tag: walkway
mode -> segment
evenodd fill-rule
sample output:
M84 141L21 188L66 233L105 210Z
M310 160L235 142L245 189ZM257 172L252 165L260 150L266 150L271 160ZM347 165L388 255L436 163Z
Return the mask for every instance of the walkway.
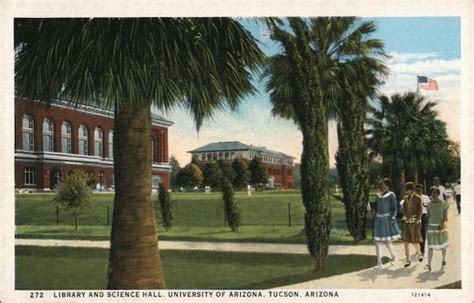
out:
M301 283L286 286L279 288L294 289L333 289L337 284L337 288L387 288L404 288L425 289L434 288L452 283L461 280L460 221L461 217L457 215L456 205L451 200L448 215L448 230L451 243L447 250L447 266L444 272L440 271L441 263L441 251L435 251L432 266L432 272L428 272L423 268L427 263L427 248L425 254L425 260L420 264L413 255L412 264L409 268L404 268L404 248L402 243L395 244L395 249L399 259L393 267L386 263L381 271L372 268L359 271ZM364 252L367 254L375 254L374 246ZM384 250L385 255L389 257L389 252ZM410 246L410 251L414 254L414 249Z
M393 267L387 264L380 271L372 268L359 271L286 286L279 288L296 289L333 289L337 284L337 288L434 288L461 280L460 253L460 218L457 214L455 204L451 202L448 220L448 227L451 244L447 251L447 269L443 272L439 271L441 256L439 251L435 251L433 262L433 272L428 272L422 268L427 264L427 258L420 264L413 256L412 265L408 268L404 268L404 249L402 243L395 244L395 249L399 259ZM163 250L193 250L237 252L265 253L308 254L306 245L296 244L247 243L209 242L171 241L159 241L159 248ZM65 240L39 239L15 239L15 245L76 247L99 248L109 248L109 241ZM329 250L329 256L334 255L354 254L375 255L375 248L371 245L346 246L340 245L332 245ZM383 251L387 256L389 252Z
M192 250L211 251L234 252L267 253L298 254L308 255L308 251L306 245L298 244L253 243L241 243L219 242L202 242L180 241L159 241L159 249L164 250ZM40 246L74 247L93 248L102 248L107 249L110 245L109 241L70 240L42 239L15 239L15 245ZM329 254L366 254L369 249L372 255L373 247L367 245L357 246L334 245L330 247Z

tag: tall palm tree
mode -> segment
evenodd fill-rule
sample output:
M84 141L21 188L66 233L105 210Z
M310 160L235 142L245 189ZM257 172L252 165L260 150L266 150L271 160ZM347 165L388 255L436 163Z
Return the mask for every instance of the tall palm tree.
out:
M253 37L235 20L228 18L80 18L76 19L15 19L15 43L16 49L15 68L16 92L19 97L39 99L46 102L59 98L75 103L83 103L115 109L114 149L115 193L108 277L108 289L125 289L164 288L164 281L161 273L155 222L151 198L151 106L166 110L179 106L187 108L194 117L198 130L205 118L210 117L216 109L235 108L243 96L252 92L251 73L258 69L264 58Z
M341 186L348 230L356 243L367 238L366 230L367 204L369 196L369 177L368 172L369 158L365 127L368 104L368 98L373 97L376 91L376 86L380 83L379 76L387 74L387 68L377 58L366 57L347 64L344 73L341 73L341 81L345 84L342 93L337 102L338 107L337 120L338 150L336 154L336 165L340 179Z
M438 113L434 108L437 104L436 102L428 101L420 94L412 92L402 94L395 94L390 97L384 96L380 97L377 104L370 109L371 116L368 122L369 145L373 156L379 156L392 173L392 178L396 186L397 196L403 196L402 185L407 178L418 183L418 176L438 165L443 165L446 153L449 149L449 144L445 123L438 118Z
M382 46L379 40L370 39L366 37L376 29L372 22L363 22L357 27L357 18L347 17L325 18L320 17L307 19L297 18L288 18L287 22L272 19L268 21L272 39L280 43L283 52L272 57L271 62L264 75L268 77L266 87L269 92L275 115L294 120L303 134L303 151L301 159L302 198L306 210L305 217L305 230L308 241L308 249L314 260L314 264L316 271L322 267L328 252L330 229L330 210L329 201L324 198L327 189L328 167L328 119L335 111L337 101L345 84L340 79L341 73L349 75L352 69L348 68L350 63L373 54L381 53Z

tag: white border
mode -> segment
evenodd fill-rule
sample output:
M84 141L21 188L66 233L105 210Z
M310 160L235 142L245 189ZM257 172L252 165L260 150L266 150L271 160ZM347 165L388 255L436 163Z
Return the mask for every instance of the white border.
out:
M338 0L329 1L289 0L243 0L205 1L179 0L175 1L119 0L87 0L83 1L49 0L31 0L27 1L4 0L0 1L0 26L1 30L0 43L1 51L0 64L2 75L0 83L0 99L2 106L0 113L0 190L0 209L2 228L0 235L0 302L24 302L28 301L26 292L14 291L14 162L13 59L13 17L36 17L121 16L125 17L140 16L290 16L328 15L385 16L461 16L462 51L461 138L462 173L463 184L469 189L469 184L474 184L472 159L473 143L471 129L474 124L473 109L472 62L470 54L474 51L472 37L473 2L469 0L404 0L400 1ZM340 299L315 298L304 301L311 302L329 301L346 302L362 301L407 302L433 301L442 302L474 302L472 277L473 259L473 227L472 212L473 196L470 190L466 190L463 197L462 236L462 290L430 290L431 298L413 298L411 289L395 290L361 290L339 289ZM258 299L239 299L232 302L258 302ZM267 299L260 302L284 302L284 299ZM180 299L173 302L195 302L195 299L184 300ZM114 300L113 302L131 302L135 300ZM215 302L220 300L205 299L201 302ZM47 302L60 302L48 298Z

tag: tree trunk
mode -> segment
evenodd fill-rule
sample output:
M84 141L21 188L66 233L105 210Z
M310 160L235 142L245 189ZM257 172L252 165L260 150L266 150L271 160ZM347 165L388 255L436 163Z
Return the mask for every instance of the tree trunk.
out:
M161 266L156 229L156 225L151 196L152 182L151 178L152 172L150 105L140 104L118 109L115 116L114 143L114 157L115 189L109 266L108 289L156 289L165 287L161 272Z
M78 218L77 211L76 207L74 211L75 213L75 229L77 232L78 228Z
M403 198L404 194L404 187L406 182L405 179L405 169L403 168L401 169L400 170L399 178L400 186L400 197Z
M345 205L346 219L348 229L356 244L367 237L366 229L367 221L367 205L369 194L368 171L368 156L364 125L365 119L365 111L359 100L353 99L347 107L344 113L340 113L339 122L337 126L339 148L336 156L338 172L343 193L343 201Z
M327 190L328 166L327 131L327 123L324 118L316 121L316 127L303 129L303 151L301 161L302 197L306 212L305 215L305 231L308 241L308 249L315 262L315 270L320 270L328 253L330 229L330 207L328 201L325 197Z

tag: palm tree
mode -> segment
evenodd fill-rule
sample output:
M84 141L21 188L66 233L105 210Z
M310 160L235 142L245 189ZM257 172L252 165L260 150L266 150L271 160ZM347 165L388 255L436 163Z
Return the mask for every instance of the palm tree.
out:
M356 243L366 238L366 232L367 204L369 196L369 158L365 127L366 117L368 106L368 98L374 96L376 87L379 83L378 76L387 74L387 68L376 59L368 57L347 64L345 73L341 74L341 81L345 84L341 96L337 102L338 109L337 114L337 120L338 150L336 154L336 164L343 194L343 199L348 230ZM354 73L346 72L353 69Z
M243 96L250 94L253 90L250 80L251 73L257 70L264 58L253 37L235 20L228 18L79 18L75 19L15 19L15 44L16 48L15 69L16 92L19 97L39 99L46 102L59 98L75 103L82 103L115 109L114 149L115 193L108 277L108 289L123 289L164 288L151 196L151 124L150 119L151 105L166 111L178 105L187 108L194 117L198 130L205 118L210 117L216 109L235 108Z
M402 186L407 178L418 183L420 173L425 174L435 166L443 164L446 153L449 149L449 145L445 122L438 119L438 114L434 108L438 103L426 100L422 95L412 92L401 94L395 94L390 97L384 96L379 97L378 103L370 109L371 117L368 122L369 146L372 152L372 156L380 156L391 173L394 183L398 185L396 194L400 197L403 195Z
M353 75L356 70L349 68L351 63L363 58L367 58L371 54L382 54L381 50L382 46L379 40L367 39L367 35L376 30L372 22L364 22L356 26L357 19L350 17L325 18L324 17L306 19L298 18L288 18L286 23L280 20L270 19L268 22L272 39L280 43L283 52L272 57L271 62L264 75L269 78L266 85L273 107L272 112L278 116L294 120L303 134L303 151L301 159L302 198L306 210L305 217L305 232L308 239L308 249L314 260L314 264L316 271L322 267L328 252L330 229L330 208L328 199L323 199L327 190L328 168L328 118L337 112L336 104L345 84L340 79L341 75Z

